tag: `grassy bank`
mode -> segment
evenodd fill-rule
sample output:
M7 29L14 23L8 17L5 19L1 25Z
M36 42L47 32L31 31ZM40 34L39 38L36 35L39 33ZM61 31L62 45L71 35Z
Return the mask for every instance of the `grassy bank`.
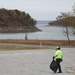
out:
M69 44L67 40L28 40L18 39L20 40L16 39L6 39L4 40L0 40L0 50L19 50L32 49L40 49L42 46L42 48L47 48L47 44L49 46L74 46L75 48L75 41L69 41L72 43ZM46 44L46 47L45 46Z
M40 45L38 44L47 45L53 45L66 46L70 46L68 45L72 46L75 46L75 40L71 40L70 43L70 45L67 40L30 40L18 39L20 40L16 39L6 39L4 40L0 40L0 43L10 43L23 44L33 44Z

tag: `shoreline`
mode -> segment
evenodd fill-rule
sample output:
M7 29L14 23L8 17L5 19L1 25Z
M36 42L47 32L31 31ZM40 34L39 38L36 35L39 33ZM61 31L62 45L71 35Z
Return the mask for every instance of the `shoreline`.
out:
M0 27L0 33L21 33L30 32L34 32L41 31L39 28L35 27L24 27L20 26L22 27L19 27L15 26L17 27L13 26L9 26L11 27ZM15 27L15 29L13 28Z

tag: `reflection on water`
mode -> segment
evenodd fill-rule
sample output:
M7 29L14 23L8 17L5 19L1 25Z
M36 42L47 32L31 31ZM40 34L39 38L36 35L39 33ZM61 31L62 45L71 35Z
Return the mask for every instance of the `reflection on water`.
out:
M37 32L27 33L27 34L28 39L36 39L49 40L67 40L67 38L64 33L63 34L64 28L62 27L50 26L46 26L43 24L44 25L40 24L42 25L37 25L38 28L42 30L43 31ZM0 39L25 39L25 35L26 33L10 33L6 34L0 34ZM75 40L75 35L71 35L69 36L71 40Z

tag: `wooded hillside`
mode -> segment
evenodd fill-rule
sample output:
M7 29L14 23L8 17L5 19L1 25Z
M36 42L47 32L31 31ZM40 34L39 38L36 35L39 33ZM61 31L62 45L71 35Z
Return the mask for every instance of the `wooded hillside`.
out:
M53 21L49 22L49 25L56 26L67 26L65 25L75 27L75 25L73 26L72 26L75 22L75 17L71 16L73 17L70 17L66 18Z
M29 14L24 12L25 11L20 11L16 9L14 10L8 10L4 8L1 8L0 11L0 30L1 34L3 32L7 33L8 31L8 33L11 32L23 32L36 31L39 29L35 27L36 23L36 19L35 21Z
M49 22L49 25L52 26L64 26L65 24L64 25L64 20L57 20Z

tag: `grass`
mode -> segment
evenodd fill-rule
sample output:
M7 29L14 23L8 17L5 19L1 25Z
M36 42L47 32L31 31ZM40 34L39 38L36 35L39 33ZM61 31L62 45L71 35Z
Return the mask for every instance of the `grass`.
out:
M68 41L67 40L24 40L24 39L3 39L3 40L0 40L0 50L25 50L25 49L40 49L40 48L45 48L44 45L48 45L48 46L75 46L75 40L74 41L71 41L71 44L68 44ZM25 44L27 44L26 46ZM37 46L34 46L37 45ZM43 44L43 47L42 47ZM29 44L31 44L29 45ZM12 45L13 44L13 45ZM30 45L31 45L31 46ZM47 48L47 47L46 48Z
M30 40L18 39L20 40L16 39L7 39L3 40L0 40L0 43L11 43L24 44L33 44L40 45L38 44L47 45L53 45L66 46L70 46L68 45L72 46L75 46L75 40L71 40L71 41L70 45L67 40Z

